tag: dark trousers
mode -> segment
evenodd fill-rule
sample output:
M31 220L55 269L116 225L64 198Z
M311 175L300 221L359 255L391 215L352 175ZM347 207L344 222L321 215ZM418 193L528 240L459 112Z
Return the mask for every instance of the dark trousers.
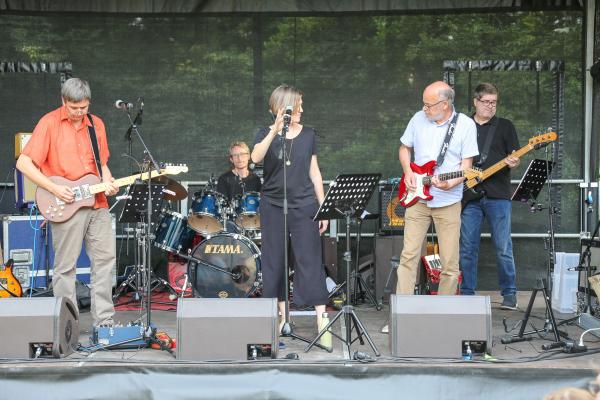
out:
M321 239L318 230L318 222L311 220L318 209L317 203L299 208L289 208L287 221L288 225L288 235L284 236L284 221L283 208L271 204L264 200L260 204L262 241L261 252L261 262L263 281L263 297L277 297L279 301L285 300L284 263L284 238L289 237L292 251L294 256L293 298L295 305L306 306L323 305L328 302L328 294L325 281L326 277L322 261Z

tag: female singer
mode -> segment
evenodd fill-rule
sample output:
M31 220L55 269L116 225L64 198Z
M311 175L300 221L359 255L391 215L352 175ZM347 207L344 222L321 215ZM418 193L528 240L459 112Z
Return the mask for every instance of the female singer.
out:
M328 298L325 273L322 263L322 252L320 236L327 228L328 221L316 222L312 220L324 198L322 178L318 164L314 129L300 124L302 109L302 93L297 88L282 84L274 90L270 97L269 107L274 120L273 125L261 129L257 132L251 157L254 163L263 162L264 179L260 204L262 234L261 261L263 281L263 297L278 297L279 312L282 316L279 328L285 323L284 241L289 238L294 258L294 304L299 305L314 306L317 317L317 327L321 326L321 320ZM284 126L284 111L289 106L293 107L288 131L285 137L285 151L283 151L281 133ZM284 197L284 162L286 169L288 214L287 219L288 232L284 233L284 213L283 209Z

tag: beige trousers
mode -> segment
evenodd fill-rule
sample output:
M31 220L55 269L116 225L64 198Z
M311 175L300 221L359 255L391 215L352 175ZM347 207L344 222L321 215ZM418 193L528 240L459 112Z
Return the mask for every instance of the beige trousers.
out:
M108 210L104 208L100 209L83 208L78 211L67 221L60 223L51 223L52 233L52 238L55 254L52 284L55 297L63 296L69 298L77 308L77 303L75 287L76 273L76 264L84 240L87 254L91 261L91 312L94 325L98 325L111 322L115 311L112 299L112 271L116 261L116 240L111 226L112 222Z
M404 243L397 275L397 280L396 294L413 294L417 275L422 246L432 220L433 220L438 237L440 257L442 268L438 293L442 295L450 295L455 294L458 286L459 268L459 251L461 202L447 206L436 208L430 208L419 202L406 209L404 233Z

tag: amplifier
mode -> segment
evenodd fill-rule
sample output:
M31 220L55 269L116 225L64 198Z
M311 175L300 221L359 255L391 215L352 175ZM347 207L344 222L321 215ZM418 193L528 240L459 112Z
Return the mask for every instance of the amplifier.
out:
M404 220L405 208L400 203L398 196L398 184L385 184L379 186L379 208L378 210L380 215L379 224L379 231L381 234L394 235L399 235L403 234L404 228Z
M32 133L17 133L14 138L15 140L15 160L18 159L22 151L27 144L32 135Z
M593 276L600 273L600 239L595 238L593 239L581 239L581 251L583 252L588 245L590 245L590 264L591 270L588 276ZM588 286L586 283L586 271L579 271L578 288L578 292L586 293L586 287ZM595 290L591 290L591 296L597 297ZM587 267L587 260L585 260L583 267Z

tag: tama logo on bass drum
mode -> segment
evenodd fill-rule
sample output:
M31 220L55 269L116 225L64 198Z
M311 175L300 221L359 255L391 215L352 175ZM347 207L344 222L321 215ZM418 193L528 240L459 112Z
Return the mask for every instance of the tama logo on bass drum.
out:
M240 244L234 245L217 245L219 244L213 245L207 244L204 251L205 254L243 254Z

